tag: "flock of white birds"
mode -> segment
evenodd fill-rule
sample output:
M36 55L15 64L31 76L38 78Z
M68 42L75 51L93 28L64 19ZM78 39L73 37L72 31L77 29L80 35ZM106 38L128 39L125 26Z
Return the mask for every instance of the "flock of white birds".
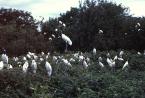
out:
M21 67L23 72L25 73L29 72L28 71L29 66L34 74L35 74L37 73L37 69L40 64L42 61L45 62L45 66L47 73L48 76L50 77L52 74L52 67L50 63L48 62L48 58L50 58L50 53L45 54L44 51L43 53L42 51L40 55L36 55L35 53L29 52L25 55L27 56L15 57L13 57L13 61L18 63L16 64L20 66L18 67ZM85 57L82 52L77 52L79 53L74 53L72 57L69 60L62 56L53 56L52 59L54 63L55 61L57 65L58 60L61 60L62 63L67 66L73 67L72 62L76 62L77 59L82 64L85 69L92 64L90 64L90 59L89 57ZM122 70L129 66L128 60L126 61L124 61L123 54L124 56L124 51L120 51L119 55L117 57L117 55L113 58L110 57L110 53L109 52L106 54L106 58L105 58L108 65L112 68L114 68L116 65L116 60L123 61L125 62L123 66L122 65ZM1 55L0 64L0 70L3 70L5 68L9 69L13 69L14 64L13 66L10 62L9 64L9 58L6 53L4 53ZM64 34L61 34L61 38L65 41L67 47L67 44L71 46L72 44L72 42L69 37ZM103 58L100 56L97 61L98 61L98 66L99 64L101 68L105 67L105 66L102 61L103 61ZM94 48L92 52L94 56L97 55L97 50ZM140 27L140 23L137 23L136 28L139 27ZM66 25L60 21L58 22L63 25L65 27ZM101 30L99 30L99 33L103 33L103 31ZM141 53L139 52L136 54L140 55ZM55 37L55 35L51 35L54 37ZM54 30L57 31L57 30L58 29ZM30 62L31 60L31 64Z
M37 72L38 66L42 66L43 68L42 62L46 62L44 64L44 68L46 69L48 77L52 76L53 66L50 65L52 64L50 63L55 62L56 65L60 63L64 65L65 66L73 67L74 62L81 62L78 64L81 64L82 68L87 69L89 65L90 67L91 65L91 59L93 59L86 56L88 55L85 55L81 52L74 53L72 54L68 54L71 56L68 58L64 57L66 56L60 55L62 56L54 55L50 55L50 53L45 54L44 52L41 52L41 54L37 54L30 52L29 51L26 55L18 57L14 57L10 58L4 52L1 56L0 63L0 70L6 69L10 70L14 69L12 68L17 65L18 66L21 68L24 73L27 73L29 71L28 68L31 68L33 74L36 74ZM128 60L124 61L123 54L124 56L124 51L120 51L118 57L117 55L112 58L111 57L109 52L107 53L106 54L106 58L104 58L100 56L98 57L97 55L97 52L95 48L92 51L92 58L94 55L95 60L96 59L95 63L96 61L100 67L100 68L104 68L106 65L103 64L103 61L104 59L110 68L114 68L116 65L116 60L124 62L124 64L122 66L122 70L123 70L128 66L129 66ZM9 62L9 60L16 62L16 65L12 65L14 63ZM140 55L141 53L139 52L136 54ZM99 58L97 60L95 57Z

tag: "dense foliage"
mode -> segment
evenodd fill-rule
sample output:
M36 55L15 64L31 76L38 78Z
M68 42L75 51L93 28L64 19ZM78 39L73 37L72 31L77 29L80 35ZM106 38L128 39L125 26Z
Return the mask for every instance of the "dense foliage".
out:
M41 54L36 55L39 57L36 60L38 65L38 69L36 74L32 74L30 70L30 68L28 73L24 73L22 70L22 65L24 64L23 57L27 57L26 55L18 57L18 61L16 61L12 58L9 58L9 62L13 67L13 69L6 69L6 68L0 71L0 90L1 98L144 98L145 96L145 66L144 68L145 63L144 58L145 60L145 55L143 54L139 54L138 55L136 51L125 51L125 54L123 56L124 61L122 61L116 60L116 66L114 70L106 63L106 56L107 52L103 51L102 52L98 51L97 50L97 55L93 55L92 53L85 53L77 55L79 56L83 56L90 59L87 62L89 66L85 68L80 60L76 56L77 53L58 54L54 54L48 55L47 61L49 61L53 70L51 78L47 76L45 67L45 56L47 56L47 54L43 55ZM98 56L102 56L105 67L103 69L98 63ZM111 58L114 58L114 56L119 54L119 52L113 51L109 51L110 53ZM62 59L66 59L70 62L72 66L69 66L62 62ZM129 66L128 66L124 69L122 69L123 65L127 59L128 61L129 59ZM26 58L30 60L28 60L30 65L31 65L31 58ZM75 61L69 60L73 58ZM54 60L54 56L58 59L56 60L55 58ZM40 60L40 58L43 58L44 60Z
M44 22L35 20L31 14L31 13L20 10L13 9L9 9L1 8L0 11L0 49L5 48L10 55L19 55L24 54L29 51L40 53L42 51L48 52L49 51L53 52L55 51L64 52L65 42L59 37L62 32L71 38L73 45L68 47L69 50L78 51L91 51L94 47L98 50L123 49L127 49L144 50L145 38L145 17L134 17L131 15L129 15L129 9L124 7L120 4L118 5L112 2L105 0L85 0L85 2L80 2L78 8L72 8L65 13L60 14L60 17L56 18L51 18L47 21ZM99 33L98 34L99 30L103 30L103 33ZM42 27L40 31L37 30L38 27ZM138 22L141 26L136 26ZM62 21L63 25L59 23ZM14 50L17 49L17 51Z
M121 48L122 49L132 49L141 50L145 49L144 45L145 43L145 18L143 17L134 17L131 15L129 15L129 9L124 7L120 4L121 5L114 4L116 3L109 2L105 0L95 1L97 0L87 0L83 3L80 3L80 4L79 8L71 8L71 10L64 13L57 19L49 19L51 20L45 22L42 26L42 31L47 33L46 37L51 37L51 33L52 34L56 35L55 28L59 28L59 29L63 30L63 32L71 38L73 42L73 46L69 48L71 49L69 50L74 50L89 51L93 49L93 47L94 47L99 50L104 50L117 49ZM64 29L60 28L60 24L59 26L58 24L59 19L60 20L66 24L66 28ZM103 34L98 34L99 30L103 30ZM137 23L140 23L140 26L136 27ZM57 45L59 47L60 47L64 44L59 44L59 46ZM59 42L55 41L54 44Z

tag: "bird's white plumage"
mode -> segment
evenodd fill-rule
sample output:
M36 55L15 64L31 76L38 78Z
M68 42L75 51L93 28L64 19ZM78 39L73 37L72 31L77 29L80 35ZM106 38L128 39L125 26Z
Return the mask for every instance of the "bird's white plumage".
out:
M72 44L72 42L69 37L64 34L61 34L62 39L68 44L71 46Z
M8 56L6 54L2 54L1 58L2 58L3 63L8 64Z
M70 61L71 62L75 62L75 59L74 58L70 58L69 62Z
M8 64L7 69L12 69L14 67L10 64Z
M49 62L46 61L45 66L48 76L51 76L52 72L52 68Z
M72 66L68 60L66 59L62 59L62 60L65 65Z
M1 71L4 67L3 61L0 61L0 69Z
M32 60L31 66L33 73L36 73L37 68L37 64L35 60Z
M83 65L86 69L88 66L88 65L86 61L84 59L83 64Z
M93 48L93 55L96 55L96 48Z
M124 61L125 60L121 57L117 59L120 61Z
M103 30L99 30L99 34L103 34Z
M103 63L99 61L99 65L102 67L104 67L104 64Z
M137 52L138 55L141 55L141 52Z
M26 73L28 69L29 66L28 61L24 61L26 62L24 63L22 69L24 73Z
M124 51L120 51L119 56L122 57L124 53Z
M114 67L115 65L115 61L111 60L108 58L107 57L107 62L110 67Z
M129 65L128 61L126 61L122 68L123 69Z
M118 58L118 56L116 55L113 60L117 60Z
M102 61L103 60L101 56L100 58L99 56L98 61Z

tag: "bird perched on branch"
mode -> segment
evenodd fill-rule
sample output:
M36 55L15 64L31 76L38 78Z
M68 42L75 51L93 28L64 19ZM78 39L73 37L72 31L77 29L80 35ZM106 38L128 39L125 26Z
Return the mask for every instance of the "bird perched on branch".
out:
M65 51L67 51L67 44L71 46L72 44L72 42L70 38L64 34L61 34L61 38L65 41L66 44Z

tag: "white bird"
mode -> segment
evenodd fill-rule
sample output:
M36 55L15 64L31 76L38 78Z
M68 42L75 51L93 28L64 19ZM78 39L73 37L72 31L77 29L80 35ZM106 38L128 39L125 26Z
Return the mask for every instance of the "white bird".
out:
M53 61L57 61L57 57L55 56L53 56Z
M119 56L122 57L124 53L124 51L120 51Z
M103 60L101 56L100 58L99 56L98 61L102 61Z
M2 54L1 58L4 64L8 64L8 56L6 54Z
M90 58L88 56L86 59L87 62L90 62Z
M66 59L62 59L63 63L66 65L71 67L72 66L68 60Z
M33 73L36 73L37 68L37 64L35 60L32 60L31 66Z
M55 38L55 36L56 35L52 34L52 37Z
M78 57L79 61L82 61L84 58L85 57L81 55Z
M4 67L3 61L0 61L0 69L1 71Z
M99 30L98 34L99 32L99 34L103 34L103 30Z
M117 59L120 61L124 61L125 60L121 57Z
M13 57L13 59L15 62L19 60L19 58L17 57Z
M118 56L116 55L113 60L114 60L114 61L118 59Z
M45 53L43 52L41 52L42 57Z
M141 55L141 53L139 52L136 53L139 55Z
M104 67L104 64L103 63L99 61L99 65L102 67Z
M38 59L41 61L45 60L41 57L41 58Z
M84 59L83 61L83 65L86 69L88 66L88 65L86 61Z
M59 21L59 24L63 24L63 22L61 21Z
M110 57L110 53L108 52L106 56L109 57Z
M23 57L23 61L26 61L27 60L25 56Z
M52 72L52 68L49 62L46 61L45 66L48 76L51 76Z
M110 67L114 67L115 65L115 61L111 60L108 58L107 57L107 62Z
M12 69L14 67L10 64L8 64L7 69Z
M141 26L139 22L136 24L139 26Z
M27 58L30 59L31 59L31 55L29 54L27 54Z
M62 39L68 44L71 46L72 44L72 42L69 37L64 34L61 34Z
M63 26L66 27L65 23L63 23Z
M25 74L28 70L29 65L27 59L23 65L22 69Z
M122 68L123 69L129 65L128 61L126 61Z
M93 48L93 55L96 55L96 48Z
M55 31L56 32L59 30L56 28Z
M75 59L74 58L70 58L69 62L70 61L71 62L75 62Z
M52 38L50 36L49 41L52 41Z

